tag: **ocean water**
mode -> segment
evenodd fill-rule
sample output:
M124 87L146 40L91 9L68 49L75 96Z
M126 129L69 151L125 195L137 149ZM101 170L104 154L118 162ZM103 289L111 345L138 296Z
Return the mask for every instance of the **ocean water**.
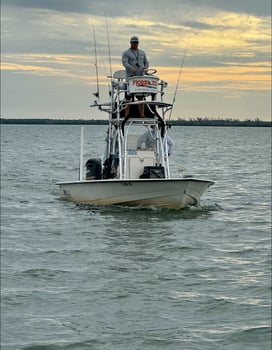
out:
M170 132L176 143L176 149L172 157L172 175L179 176L178 167L186 167L184 174L214 180L216 184L208 190L199 207L179 211L78 205L59 199L56 183L60 181L76 180L78 176L80 126L32 125L1 125L1 132L1 320L1 350L161 350L271 350L271 182L271 128L173 127ZM85 158L103 155L106 126L85 126Z

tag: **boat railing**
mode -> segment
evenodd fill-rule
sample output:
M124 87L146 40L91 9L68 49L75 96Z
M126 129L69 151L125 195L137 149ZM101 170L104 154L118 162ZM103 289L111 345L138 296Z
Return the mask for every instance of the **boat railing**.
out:
M154 118L129 118L129 123L135 125L140 125L147 126L154 125L157 121L157 117L152 117Z
M149 105L162 109L163 117L168 111L172 109L172 104L167 103L163 102L164 89L167 87L167 82L162 80L158 77L153 75L156 70L151 70L151 74L146 74L142 76L135 76L127 78L125 70L118 70L113 74L112 81L112 90L111 94L112 104L112 110L116 111L117 119L121 119L121 113L124 109L126 104L139 104L143 103ZM126 95L130 95L132 97L132 101L126 101ZM134 99L138 97L142 98L136 102ZM156 95L160 95L160 100L159 102ZM146 99L151 97L151 101Z

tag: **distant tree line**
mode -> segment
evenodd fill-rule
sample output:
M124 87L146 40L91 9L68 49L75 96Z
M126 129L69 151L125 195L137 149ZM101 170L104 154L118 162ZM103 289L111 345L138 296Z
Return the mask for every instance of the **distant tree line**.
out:
M105 120L100 120L92 119L88 120L82 119L43 119L35 118L27 119L29 118L24 119L18 118L1 118L0 120L0 124L26 124L31 125L29 124L46 125L107 125L109 121Z
M272 127L272 121L263 121L257 118L253 120L248 119L243 121L238 119L217 119L203 118L199 117L197 118L192 118L188 120L183 119L179 118L176 120L171 120L171 125L175 126L225 126L248 127ZM80 119L42 119L37 118L31 119L9 118L0 118L0 124L23 124L54 125L107 125L109 121L105 120L91 119L90 120Z
M221 118L216 119L204 118L199 117L197 118L192 118L188 120L180 119L171 121L172 125L193 126L242 126L251 127L249 126L258 127L270 127L272 126L272 122L270 121L263 121L257 118L253 120L248 119L244 120L234 119L219 119Z

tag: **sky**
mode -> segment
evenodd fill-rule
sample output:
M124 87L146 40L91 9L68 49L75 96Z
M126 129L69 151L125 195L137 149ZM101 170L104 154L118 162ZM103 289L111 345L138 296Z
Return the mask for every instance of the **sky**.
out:
M107 76L117 70L123 69L121 61L122 52L128 48L130 36L137 35L140 40L139 47L146 52L151 67L157 70L157 76L168 83L165 102L172 103L176 90L176 96L171 119L211 118L252 119L271 120L271 0L114 0L1 0L1 118L107 119L107 114L90 107L94 100L93 94L97 89L97 81L95 63L97 58L99 88L102 100L108 101L109 80Z

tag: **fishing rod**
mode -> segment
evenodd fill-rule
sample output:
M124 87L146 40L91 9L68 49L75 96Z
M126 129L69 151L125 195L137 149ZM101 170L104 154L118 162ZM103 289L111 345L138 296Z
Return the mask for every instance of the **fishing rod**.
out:
M100 91L99 78L98 61L99 45L97 44L95 27L93 22L92 21L93 33L94 49L95 61L94 63L96 71L96 80L97 90L93 95L99 99L100 99ZM104 110L108 112L110 111L107 109L103 109L101 103L97 101L95 101L93 106L95 106L99 105L100 110ZM108 76L106 66L103 58L102 56L102 61L105 72L106 77L109 78ZM107 78L107 82L109 91L109 95L111 96L110 84ZM104 106L110 106L111 104L109 103ZM111 65L110 63L110 67L111 69Z
M94 45L95 57L95 61L94 63L96 71L96 80L97 90L93 95L98 98L100 97L99 86L98 69L97 52L97 48L96 37L94 23L92 24L93 28L93 35Z
M107 18L104 12L105 22L106 22L107 36L108 50L109 60L110 74L111 79L112 77L112 69L111 54L110 46L109 33L108 23Z
M180 65L178 77L175 89L172 105L172 109L171 109L169 117L169 121L170 121L174 105L176 97L176 96L178 89L181 75L184 65L185 58L187 49L185 47L185 50L181 60L181 64Z

